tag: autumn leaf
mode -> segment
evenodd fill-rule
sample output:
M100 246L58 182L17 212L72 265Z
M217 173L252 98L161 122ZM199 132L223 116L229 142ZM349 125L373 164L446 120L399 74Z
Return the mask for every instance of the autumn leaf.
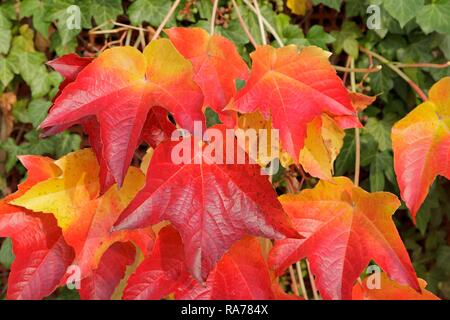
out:
M390 279L385 273L381 273L380 276L379 288L373 286L371 279L363 279L361 284L357 282L353 289L353 300L440 300L439 298L429 291L425 289L427 284L424 280L418 279L422 293L420 293L408 286L401 285Z
M116 242L125 242L132 241L144 252L150 251L153 243L153 236L150 229L142 229L133 231L111 232L112 227L122 211L133 198L144 183L144 176L139 169L131 167L125 179L123 187L119 190L114 187L110 189L103 195L99 197L98 163L91 149L85 149L70 154L54 162L61 171L59 175L43 181L35 185L21 196L9 203L37 212L50 213L54 215L66 241L75 251L76 256L73 264L79 267L83 278L90 276L93 270L97 269L102 256L110 246Z
M320 181L313 190L305 190L295 195L284 195L279 197L284 209L291 218L297 230L305 239L287 239L276 242L269 259L271 265L280 274L290 265L306 257L310 261L312 271L316 277L316 283L319 290L324 299L351 299L353 284L363 270L372 259L393 279L400 283L409 285L415 289L420 290L415 273L408 255L394 224L391 217L400 204L396 196L385 192L369 193L354 185L348 178L339 177L330 182Z
M60 129L83 121L86 117L95 116L99 124L101 141L103 145L102 154L109 170L117 183L121 186L134 152L140 141L143 128L148 114L152 107L159 106L171 112L179 125L187 130L193 130L193 122L197 120L204 122L204 116L202 112L203 96L201 90L192 79L194 74L191 63L179 54L169 40L165 39L152 41L142 53L132 47L118 47L106 50L79 73L75 81L67 86L56 100L47 117L40 127L45 130L54 127Z
M37 300L42 299L51 294L59 285L62 278L66 272L67 267L73 262L74 252L63 239L61 229L57 226L56 221L51 215L33 213L25 209L7 204L7 202L20 196L35 184L43 180L56 176L60 170L53 163L51 159L35 156L23 156L19 158L28 171L28 176L25 182L20 185L17 192L0 201L0 237L8 237L12 238L15 259L12 265L8 280L7 299L12 300L18 299L31 300Z
M225 108L245 113L260 111L267 120L271 117L273 128L280 130L280 137L283 147L297 164L300 151L303 147L307 131L307 125L317 117L325 113L334 118L342 128L361 126L356 116L356 111L352 105L350 95L328 60L328 53L317 47L307 47L298 52L297 46L292 45L277 49L270 46L259 46L251 55L253 63L251 75L244 88L238 92L234 100Z
M158 106L154 106L148 113L141 135L141 140L144 141L154 148L160 143L169 138L172 132L176 129L175 125L170 122L167 110ZM89 138L89 142L95 153L100 164L100 182L102 194L108 190L115 182L108 167L105 157L103 157L103 144L101 140L100 126L95 116L89 116L79 121ZM93 61L93 58L83 58L73 54L69 54L53 60L47 63L65 78L59 87L59 91L55 98L56 99L67 85L75 81L78 75L87 65ZM48 128L43 132L47 135L55 134L68 128L74 124L72 123L63 125L59 125Z
M177 290L175 294L176 298L182 300L261 300L284 299L290 299L290 296L282 293L277 283L275 283L267 264L263 257L260 244L257 238L245 237L234 244L226 254L222 257L208 277L205 283L200 283L193 279Z
M304 170L312 176L326 180L331 180L333 172L333 164L343 145L344 132L336 123L332 118L325 114L323 114L307 124L307 130L304 145L299 155L299 160ZM272 126L270 120L265 120L263 116L257 112L240 115L238 121L238 128L245 130L252 129L257 131L262 130L267 130L267 144L262 144L267 146L266 151L259 147L260 142L258 134L258 140L253 141L254 145L250 145L250 141L246 140L242 146L251 155L250 149L257 150L257 161L261 166L266 167L269 162L278 157L281 164L286 168L295 163L292 158L283 148L283 146L272 146L272 139L271 132Z
M179 232L183 241L188 269L197 280L206 279L209 272L227 249L236 241L248 234L270 238L282 239L286 236L297 237L297 233L292 228L276 197L275 193L266 176L262 176L258 165L249 163L248 157L241 149L246 164L237 164L237 151L235 153L234 164L219 164L215 161L220 154L226 160L225 149L223 145L214 151L205 143L199 148L199 138L188 137L181 141L168 141L160 144L154 152L148 171L145 187L140 191L118 220L116 230L129 229L147 226L163 220L169 220ZM191 148L192 152L182 163L173 160L172 155L180 152L183 145ZM207 130L205 134L212 134L214 128L222 136L224 128L219 125ZM233 141L234 149L237 150L235 141Z
M182 242L179 233L170 225L160 230L152 252L138 267L128 280L123 296L123 300L158 300L173 292L179 287L188 279L189 275L186 267Z
M61 93L64 88L69 84L75 81L76 78L80 71L93 61L93 58L81 57L75 54L71 53L47 62L47 64L64 77L64 81L60 84L58 92L54 99L56 99Z
M414 221L417 213L426 197L430 187L437 176L441 175L450 180L450 76L439 81L430 89L429 100L418 106L404 118L395 124L392 130L392 139L394 155L394 166L402 198L410 210Z
M239 54L233 42L219 35L215 34L211 36L202 28L171 28L166 31L171 41L181 54L192 62L194 69L194 80L201 88L205 98L204 103L204 107L211 107L214 111L218 113L222 122L229 127L233 127L235 122L235 115L233 111L222 111L236 93L236 80L246 80L248 77L248 68L244 61Z
M114 243L104 254L102 257L98 267L89 277L85 278L81 281L79 292L81 299L88 300L107 300L111 299L115 289L125 274L127 266L134 262L136 250L132 243Z

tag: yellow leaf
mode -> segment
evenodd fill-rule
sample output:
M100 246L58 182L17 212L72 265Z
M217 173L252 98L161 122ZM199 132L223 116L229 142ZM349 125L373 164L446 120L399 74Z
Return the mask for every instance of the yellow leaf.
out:
M309 1L307 0L287 0L287 6L294 14L304 16L308 7Z

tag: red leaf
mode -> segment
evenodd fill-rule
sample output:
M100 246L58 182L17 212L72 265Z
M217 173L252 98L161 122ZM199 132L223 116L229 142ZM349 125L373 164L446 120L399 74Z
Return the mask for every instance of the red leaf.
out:
M322 113L326 113L335 118L343 128L360 126L348 92L341 80L328 60L328 54L320 48L314 47L306 47L299 52L296 46L291 45L277 49L270 46L260 46L251 55L253 63L250 77L245 87L237 93L235 98L226 109L230 109L245 113L260 111L268 120L271 116L273 128L280 130L280 137L283 147L298 164L299 152L304 146L307 124Z
M134 262L136 250L133 244L129 243L115 243L105 252L97 269L89 277L82 280L79 292L81 298L85 300L109 300L114 292L115 289L125 274L127 266Z
M45 157L29 156L22 156L20 159L29 172L27 180L19 186L19 191L0 201L0 237L11 237L13 244L13 251L15 255L8 281L7 299L14 299L38 300L50 295L58 286L68 267L74 259L74 252L66 243L62 236L61 229L57 227L56 221L52 216L45 214L34 214L25 209L6 204L7 202L18 197L35 184L58 174L58 170L51 160Z
M47 62L47 64L64 77L64 81L60 84L58 93L55 95L54 100L58 97L66 86L75 80L79 72L85 68L89 64L93 61L93 58L78 57L78 55L71 53Z
M369 193L355 186L349 179L341 177L329 182L321 181L313 190L305 190L296 195L284 195L279 198L285 210L291 217L298 232L307 238L302 240L292 239L277 241L271 253L269 262L280 275L290 265L306 257L310 260L312 272L316 275L316 284L324 299L351 299L352 288L355 281L363 270L373 258L392 279L404 284L408 284L416 290L420 290L417 278L408 255L394 224L391 217L400 204L396 196L385 192Z
M96 59L81 71L74 82L68 85L57 99L48 116L40 126L45 130L54 134L53 126L58 130L83 121L87 116L96 116L100 126L100 136L102 143L102 154L109 170L117 183L121 186L134 152L140 141L143 128L148 114L152 107L159 106L171 112L179 125L189 130L193 129L194 120L204 121L202 110L203 96L200 89L192 80L193 70L190 62L181 56L166 38L150 42L143 54L132 47L113 48L105 51Z
M183 300L268 300L279 298L285 299L286 295L280 293L281 290L277 289L278 284L273 284L271 275L265 260L262 255L260 244L256 238L246 237L233 245L229 251L225 254L217 264L215 268L209 275L205 283L200 283L193 279L176 292L176 298Z
M188 136L183 142L163 142L155 151L148 169L145 187L141 190L123 213L116 224L116 229L135 228L149 225L168 219L180 233L185 247L185 253L189 270L198 279L206 279L209 272L227 249L236 241L248 234L279 239L289 236L294 237L299 236L292 228L288 219L277 199L276 194L266 176L261 176L259 165L249 164L247 155L245 164L216 164L215 159L198 147L200 140ZM193 151L186 163L176 164L171 157L175 147L180 148L180 145L190 146ZM215 150L218 155L226 150ZM194 164L200 160L203 164ZM237 150L236 142L234 141L235 150ZM223 159L227 159L223 153Z
M236 93L236 79L245 80L248 78L248 67L237 51L235 45L229 40L217 34L210 36L203 28L180 28L182 27L165 30L171 41L182 55L191 61L193 65L195 74L193 79L200 87L205 97L204 106L208 106L218 113L221 120L227 127L234 127L236 121L234 112L230 111L222 111Z
M123 295L123 299L128 300L150 300L161 299L172 292L184 282L188 279L188 275L185 263L182 241L177 231L171 226L167 226L159 232L152 254L143 261L129 279Z

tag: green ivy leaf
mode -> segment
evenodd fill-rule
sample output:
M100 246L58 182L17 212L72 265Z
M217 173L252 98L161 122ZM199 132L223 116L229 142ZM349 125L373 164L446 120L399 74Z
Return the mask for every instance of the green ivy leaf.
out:
M154 26L160 25L171 6L171 1L163 0L137 0L130 5L127 11L130 20L133 25L137 26L143 22L147 22ZM168 25L170 26L174 24L175 20L172 18Z
M385 187L385 183L386 177L390 176L395 175L393 171L393 158L390 152L384 151L386 152L377 153L371 163L370 168L370 174L369 178L370 184L370 191L373 192L384 191Z
M1 55L0 56L0 81L3 85L5 87L9 84L14 77L14 74L11 68L7 59Z
M50 101L42 99L35 99L30 102L28 106L28 112L29 120L30 118L32 124L35 128L43 121L47 114L49 109L52 104Z
M120 0L84 0L85 4L84 8L88 6L89 10L88 16L93 17L97 25L103 25L106 21L111 20L116 20L117 16L123 14L122 1ZM104 27L106 29L112 27L112 24L105 24Z
M424 4L424 0L384 0L383 5L387 12L399 22L402 28L411 20L416 16L419 11L423 8Z
M340 54L343 50L350 55L356 59L359 54L359 47L357 39L361 37L362 33L356 23L349 21L344 21L341 31L334 31L330 34L337 40L333 43L334 49L335 47L336 54Z
M0 264L2 264L6 269L10 269L11 265L13 262L15 258L12 248L12 242L10 238L6 238L3 242L0 249Z
M320 47L325 50L327 50L327 44L331 44L332 43L336 40L333 36L328 33L324 31L323 27L318 25L314 25L309 31L307 35L307 39L310 44L313 45Z
M391 132L393 121L392 122L393 117L389 116L384 118L383 120L379 120L375 118L369 118L364 128L373 138L377 141L379 150L381 151L392 150Z
M418 12L416 20L424 32L424 33L428 34L434 31L439 32L445 34L450 34L450 0L435 0L428 5L425 5L422 10Z
M33 27L46 38L48 38L48 29L51 23L47 18L46 15L45 5L45 1L41 0L23 0L20 5L20 17L33 17Z
M7 54L10 48L11 38L12 37L11 30L11 23L8 18L3 15L2 11L0 11L0 53Z

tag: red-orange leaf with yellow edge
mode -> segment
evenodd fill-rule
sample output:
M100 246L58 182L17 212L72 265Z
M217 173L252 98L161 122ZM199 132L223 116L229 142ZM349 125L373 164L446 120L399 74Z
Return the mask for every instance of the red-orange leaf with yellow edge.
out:
M141 229L132 231L112 232L112 227L122 211L134 197L144 182L144 174L138 169L131 166L123 186L119 191L115 186L99 197L99 183L98 176L99 166L91 149L85 149L67 155L54 162L58 167L61 173L55 177L39 182L18 198L9 202L36 212L50 213L54 215L66 242L74 248L76 256L74 262L79 268L83 278L90 276L93 270L97 269L103 253L115 242L125 242L132 241L144 252L150 251L153 244L153 232L149 229Z
M343 83L328 60L328 53L317 47L307 47L298 52L297 46L292 45L281 48L274 48L270 46L260 46L250 55L253 61L251 75L244 88L237 93L234 100L225 108L245 113L260 111L266 119L272 118L272 127L280 130L280 137L282 146L298 164L300 150L303 149L308 123L321 114L326 113L335 119L343 128L360 126L349 94Z
M7 202L19 197L37 183L60 174L59 168L53 164L52 160L44 157L34 156L20 156L21 163L28 169L28 175L26 181L19 185L19 190L0 201L0 237L11 237L13 244L13 250L15 257L8 279L7 299L11 300L16 299L35 300L42 299L49 295L57 288L67 269L74 259L73 249L69 247L62 237L61 229L57 225L56 220L50 215L33 213L25 209L7 204Z
M202 111L203 97L201 90L195 83L192 78L194 74L192 64L181 55L167 39L159 39L151 42L145 49L143 53L132 47L119 47L106 50L97 58L81 71L74 82L70 83L56 100L47 117L41 124L41 128L48 130L55 126L59 131L63 127L82 122L87 116L95 116L100 126L100 135L102 143L102 153L109 170L117 183L121 186L134 152L140 141L143 128L148 114L152 107L159 106L171 112L179 125L185 129L192 130L194 121L204 121L204 116Z
M205 97L204 104L205 107L211 107L214 111L218 113L222 122L229 127L233 127L236 119L235 111L222 111L236 93L236 80L246 80L248 77L248 68L244 61L239 54L234 44L228 39L216 34L211 36L203 28L183 28L182 27L165 30L171 41L181 54L192 62L195 74L194 80L201 88Z
M394 155L394 166L402 198L411 212L412 216L415 222L416 215L427 195L430 187L437 176L441 175L450 180L450 76L439 81L430 89L428 101L418 106L404 118L395 124L392 130L392 139Z
M395 195L384 192L369 193L354 185L347 177L334 178L331 182L320 181L314 189L303 191L295 195L284 195L279 197L284 209L290 216L297 230L305 239L289 239L277 241L270 255L269 262L280 275L291 264L306 257L310 261L312 271L316 277L316 283L319 290L324 299L351 299L353 285L356 279L372 259L393 279L403 284L409 285L415 289L420 290L416 275L407 252L397 231L391 216L401 204Z

